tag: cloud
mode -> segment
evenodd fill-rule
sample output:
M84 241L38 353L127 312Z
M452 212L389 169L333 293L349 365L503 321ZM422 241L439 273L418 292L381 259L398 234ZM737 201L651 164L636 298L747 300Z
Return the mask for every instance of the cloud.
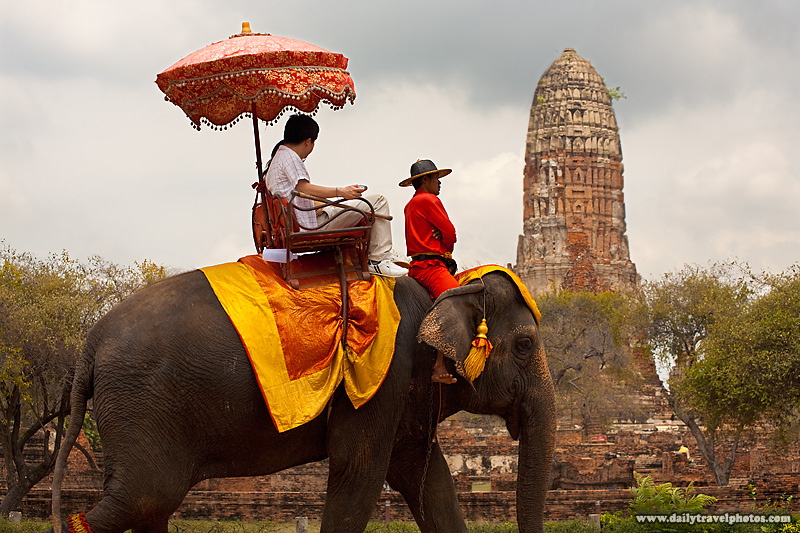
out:
M408 176L411 163L422 158L432 159L439 168L452 168L454 173L443 179L441 198L459 234L455 255L469 262L514 262L522 212L521 183L527 117L517 109L505 108L489 114L469 106L466 91L456 86L417 85L400 81L385 81L379 85L366 87L367 98L335 114L320 113L321 134L315 151L306 162L313 179L325 184L367 183L373 192L384 194L389 200L395 219L392 226L395 248L404 254L402 208L414 192L396 185Z
M792 221L800 195L800 185L791 167L792 136L786 134L797 128L788 117L800 112L797 108L787 114L787 101L769 89L739 94L730 102L723 101L675 115L665 114L642 125L624 138L627 218L633 259L643 274L657 274L671 265L675 268L686 262L704 262L737 256L761 268L781 270L795 262L800 254L800 241Z
M776 269L786 268L800 253L794 214L800 195L792 156L800 131L794 93L800 82L800 4L780 1L712 0L661 3L583 0L545 5L511 0L384 3L355 0L293 4L247 0L228 5L202 0L144 1L117 5L92 0L76 3L8 2L0 5L0 222L0 237L16 248L42 255L65 248L76 258L99 254L121 264L145 258L184 269L230 260L253 251L249 221L255 175L252 130L246 122L226 132L193 131L179 109L165 102L153 82L156 74L190 52L239 31L241 21L250 20L254 30L298 38L348 55L358 95L355 105L334 113L324 109L317 115L323 134L308 163L313 179L322 184L364 183L388 197L393 210L395 247L403 252L402 209L411 193L396 186L417 158L426 157L455 172L443 180L442 199L459 231L456 255L464 267L478 262L513 263L521 221L522 164L531 99L539 77L566 47L575 47L613 87L620 86L628 98L614 103L624 154L628 232L632 258L642 275L653 276L685 263L736 257ZM281 136L282 123L261 129L265 153Z

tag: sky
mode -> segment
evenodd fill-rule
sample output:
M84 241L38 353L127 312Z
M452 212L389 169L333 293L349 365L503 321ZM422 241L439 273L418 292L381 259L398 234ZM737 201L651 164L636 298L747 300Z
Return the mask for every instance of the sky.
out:
M748 262L755 270L783 271L800 259L800 172L794 158L800 139L800 3L793 0L578 1L440 0L389 2L382 0L307 0L301 3L262 0L218 2L207 0L112 2L98 0L0 2L0 238L5 246L42 257L65 250L76 260L96 255L123 265L146 259L179 271L232 261L254 252L250 222L256 176L252 126L247 120L224 132L194 129L179 108L165 101L154 81L157 74L193 51L240 32L242 21L249 21L253 31L298 39L346 55L357 94L354 105L335 111L322 107L316 116L322 131L307 165L314 183L332 186L363 183L390 199L395 249L404 254L402 209L413 191L397 187L415 160L425 157L454 172L442 180L442 200L459 233L454 256L463 267L489 263L514 264L522 222L522 179L526 133L534 89L543 72L569 46L592 63L609 87L619 87L626 97L614 103L623 153L627 231L631 258L645 280L684 266L734 259ZM260 129L266 153L282 136L283 122Z

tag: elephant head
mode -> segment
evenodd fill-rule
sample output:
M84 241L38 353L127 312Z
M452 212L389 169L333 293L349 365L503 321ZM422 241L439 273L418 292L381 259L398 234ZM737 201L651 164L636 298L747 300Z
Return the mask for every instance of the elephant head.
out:
M489 329L488 338L493 348L486 359L484 371L467 387L461 386L465 396L463 408L473 413L498 415L502 417L512 438L520 440L517 491L517 515L520 531L541 531L548 480L555 442L555 404L554 390L539 333L537 316L526 301L527 292L505 272L497 271L488 274L464 286L446 291L436 301L419 328L418 340L439 350L454 363L457 373L465 378L464 363L481 320L485 318Z

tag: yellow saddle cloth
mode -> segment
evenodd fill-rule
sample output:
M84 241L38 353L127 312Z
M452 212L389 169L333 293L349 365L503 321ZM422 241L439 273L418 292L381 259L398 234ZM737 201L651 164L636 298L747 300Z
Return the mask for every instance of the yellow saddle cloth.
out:
M394 301L394 279L374 276L370 281L353 281L348 284L349 309L348 314L347 345L353 350L342 349L341 291L338 283L295 291L284 282L278 270L259 256L245 256L237 262L201 268L239 335L250 360L263 396L273 421L280 433L310 421L321 413L340 382L344 380L346 393L357 409L373 397L386 376L392 357L400 316Z
M541 314L535 301L524 284L517 275L508 269L497 265L490 264L476 267L460 272L454 276L462 287L472 281L492 272L503 272L514 282L518 289L526 304L533 314L538 325L541 318Z
M353 281L348 284L349 309L348 313L347 352L342 347L341 291L338 283L296 290L284 282L278 268L255 255L243 257L237 262L201 268L239 335L250 360L264 399L276 428L280 433L311 421L323 411L336 388L344 380L346 393L355 407L359 408L372 398L386 377L392 358L400 315L394 301L394 279L375 276L369 281ZM486 265L458 273L456 279L463 285L493 271L504 271L516 284L538 323L540 315L535 302L517 276L507 269L494 265Z

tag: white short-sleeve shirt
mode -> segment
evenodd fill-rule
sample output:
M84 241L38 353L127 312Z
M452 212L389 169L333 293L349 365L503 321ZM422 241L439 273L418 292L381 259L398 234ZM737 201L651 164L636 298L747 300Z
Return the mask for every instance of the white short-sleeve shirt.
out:
M267 189L275 196L292 201L291 192L295 189L301 178L311 182L308 172L301 158L291 149L285 146L280 146L271 161L266 176ZM315 211L309 211L295 210L295 214L300 225L312 229L317 228L317 219ZM313 201L298 197L293 200L294 205L304 208L314 207Z

